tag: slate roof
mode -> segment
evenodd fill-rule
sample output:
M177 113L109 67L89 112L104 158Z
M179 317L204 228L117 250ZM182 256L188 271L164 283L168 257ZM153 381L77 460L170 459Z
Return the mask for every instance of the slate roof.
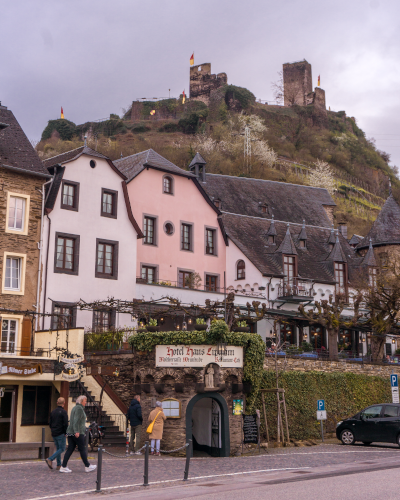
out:
M365 266L377 267L376 259L375 258L374 251L372 245L372 241L370 241L369 249L368 250L362 262L362 265Z
M8 110L7 107L0 105L0 122L4 125L9 125L0 127L0 166L11 167L15 169L20 169L21 172L32 173L42 175L49 176L34 148L26 136L11 110Z
M302 229L301 230L298 236L298 240L307 240L307 234L305 226L305 221L303 221Z
M189 169L197 164L206 164L206 162L200 154L200 153L197 152L195 156L189 166Z
M288 255L297 255L296 247L295 246L291 237L291 236L289 228L289 224L287 224L287 230L285 235L282 241L276 251L276 253L280 253Z
M152 149L151 149L126 157L114 161L114 164L127 178L128 183L139 174L147 167L150 167L173 174L189 177L195 177L192 173L182 169L157 153Z
M353 235L349 241L349 244L352 245L356 245L361 242L361 241L363 238L364 237L354 234Z
M275 221L274 225L277 233L276 240L277 245L272 244L268 244L264 236L268 231L272 220L224 213L222 219L227 235L256 267L264 276L283 277L283 269L282 254L276 253L276 248L284 241L288 229L286 223ZM295 246L298 257L298 274L300 278L311 279L323 283L335 283L332 262L326 260L331 253L328 243L330 228L323 228L312 226L306 226L307 236L307 248L299 248L298 243L298 237L300 226L291 224L289 228L290 237ZM338 236L343 253L348 263L350 272L355 265L359 264L353 249L340 233Z
M304 218L307 225L331 228L331 221L322 205L335 207L334 201L326 189L272 181L207 173L206 180L203 186L208 195L213 199L222 200L221 211L235 214L239 214L267 219L274 215L276 221L283 221L302 224ZM261 213L259 202L268 205L267 213Z
M327 261L338 262L347 262L347 260L342 248L341 243L340 244L338 233L336 235L336 240L334 246L326 259Z
M371 238L373 247L386 244L400 244L400 207L394 198L392 194L390 194L383 207L379 213L370 230L366 237L364 237L357 247L358 250L369 246L369 239Z

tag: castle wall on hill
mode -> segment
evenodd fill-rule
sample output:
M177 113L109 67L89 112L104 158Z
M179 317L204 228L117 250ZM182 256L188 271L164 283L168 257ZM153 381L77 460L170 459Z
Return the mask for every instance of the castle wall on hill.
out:
M204 64L190 67L190 98L194 100L199 100L204 102L208 107L210 99L210 93L215 90L227 84L227 73L211 74L211 63L204 63Z
M306 60L298 62L283 64L283 74L284 96L284 106L291 106L295 104L302 106L307 105L306 99L308 94L312 93L312 72L311 65Z

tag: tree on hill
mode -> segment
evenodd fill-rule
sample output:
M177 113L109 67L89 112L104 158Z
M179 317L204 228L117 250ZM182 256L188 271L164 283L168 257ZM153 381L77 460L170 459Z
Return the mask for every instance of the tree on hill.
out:
M48 124L44 130L42 134L41 140L46 140L51 138L54 131L56 131L61 139L64 141L70 141L76 133L76 124L68 120L64 119L58 119L56 120L49 120Z
M335 190L335 179L332 170L327 162L317 160L314 164L316 168L311 172L310 179L310 185L316 187L321 187L327 189L330 194L333 195Z

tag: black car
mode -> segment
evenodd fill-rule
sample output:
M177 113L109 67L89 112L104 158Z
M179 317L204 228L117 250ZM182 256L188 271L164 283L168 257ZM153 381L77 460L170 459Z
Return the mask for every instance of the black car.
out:
M352 417L338 422L336 429L337 438L345 445L351 445L358 441L360 441L367 445L373 442L378 442L397 443L400 447L400 404L381 404L367 407L363 410Z

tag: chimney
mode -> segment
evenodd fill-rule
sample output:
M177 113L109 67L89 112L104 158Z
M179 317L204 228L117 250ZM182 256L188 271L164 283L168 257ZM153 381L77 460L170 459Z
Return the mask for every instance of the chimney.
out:
M339 228L339 231L346 240L348 239L347 234L347 224L342 222L338 224Z

